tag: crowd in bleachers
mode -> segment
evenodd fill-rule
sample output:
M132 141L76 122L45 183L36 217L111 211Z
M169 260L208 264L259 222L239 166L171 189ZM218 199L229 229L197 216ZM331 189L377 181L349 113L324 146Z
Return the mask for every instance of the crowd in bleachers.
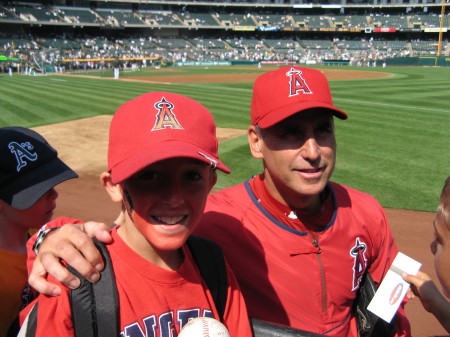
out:
M299 39L295 38L283 39L231 38L217 39L196 37L191 39L138 36L111 39L104 36L97 36L82 38L65 35L57 37L39 37L29 36L25 37L0 35L0 53L10 56L14 56L27 60L35 59L46 65L52 65L62 63L71 63L75 67L79 67L86 60L98 61L103 60L100 64L108 64L114 58L137 60L147 59L169 63L174 62L203 61L249 61L253 62L274 61L290 61L297 62L314 61L318 63L324 60L347 60L356 65L360 63L365 64L369 61L381 61L387 58L406 56L435 55L437 49L435 40L427 41L409 41L335 38L331 40L323 39ZM447 51L447 42L442 50Z
M326 60L345 60L355 65L384 60L391 57L437 55L437 35L423 34L419 38L402 35L364 34L378 28L420 30L434 28L440 24L440 16L435 13L414 12L390 14L380 12L358 13L326 13L318 14L292 11L280 13L264 12L249 12L244 8L237 9L235 14L232 9L225 10L217 8L213 11L191 11L185 6L161 9L138 8L132 9L83 8L22 4L10 5L0 4L0 25L13 23L20 27L38 23L45 25L61 27L58 33L45 34L36 29L31 34L19 29L16 35L0 32L0 53L10 57L16 57L22 62L35 62L44 66L67 65L71 67L88 67L109 66L116 57L127 63L135 63L144 60L151 62L226 61L273 62L322 62ZM86 27L99 27L91 37L77 30L63 29L72 25L82 25ZM276 27L283 35L257 34L269 27ZM107 32L107 28L125 28L134 28L132 33L123 29L119 36ZM449 43L444 39L441 50L442 55L450 55ZM446 14L442 23L450 30L450 14ZM313 34L320 31L339 32L339 34ZM156 34L162 27L166 29L165 34ZM171 28L174 32L172 37L167 33ZM342 30L355 33L342 34Z
M190 12L184 7L179 10L161 10L99 9L60 7L38 6L25 5L8 6L0 5L0 21L4 20L11 21L67 23L94 25L128 26L195 27L225 28L230 27L248 27L273 26L281 29L308 28L312 29L329 28L365 28L369 27L392 28L413 28L418 26L423 29L439 27L440 21L439 15L435 13L424 13L420 15L413 13L392 14L374 13L354 15L330 14L307 14L294 12L285 14L263 13L250 13ZM446 13L444 21L444 27L450 28L450 14Z

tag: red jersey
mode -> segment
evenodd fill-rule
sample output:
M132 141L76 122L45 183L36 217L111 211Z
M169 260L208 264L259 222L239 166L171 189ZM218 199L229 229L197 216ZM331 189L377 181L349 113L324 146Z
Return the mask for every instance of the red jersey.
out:
M127 246L117 233L117 227L112 230L113 243L106 245L110 254L118 291L119 305L119 318L121 335L133 337L172 337L187 323L190 318L199 317L212 317L219 319L212 297L186 244L182 247L185 258L181 266L175 271L171 271L161 268L146 260ZM61 296L51 297L40 295L36 300L39 304L36 336L74 336L69 297L70 293L69 289L59 284L63 290ZM228 295L223 322L229 330L231 336L252 336L248 315L243 298L231 269L227 265L228 287ZM22 313L22 322L25 315L30 309L34 302ZM64 223L68 223L66 219L56 219Z
M209 197L201 224L196 228L196 234L211 239L221 246L228 262L235 274L245 298L249 316L329 336L357 336L356 325L351 309L362 276L367 269L378 284L389 268L398 251L382 208L372 196L342 185L329 183L327 187L330 191L328 204L333 206L333 210L328 210L331 220L321 231L302 231L287 225L293 220L288 218L284 223L278 220L262 206L248 182L222 190ZM410 336L410 325L401 307L397 314L397 336Z

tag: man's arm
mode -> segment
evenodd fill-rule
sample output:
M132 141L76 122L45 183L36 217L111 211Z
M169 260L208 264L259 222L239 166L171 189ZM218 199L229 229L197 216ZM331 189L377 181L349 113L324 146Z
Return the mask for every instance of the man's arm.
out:
M109 232L109 226L103 223L91 222L82 223L74 219L64 218L57 218L46 225L46 228L57 227L60 229L49 232L40 246L36 256L32 248L37 238L37 234L30 238L27 244L29 273L29 282L31 286L41 293L46 295L53 296L59 295L61 290L58 286L47 281L47 273L51 274L56 280L70 288L77 288L81 281L67 270L61 259L72 266L88 279L94 282L98 280L100 276L99 271L103 270L104 265L101 257L91 238L95 237L101 241L107 243L112 239Z

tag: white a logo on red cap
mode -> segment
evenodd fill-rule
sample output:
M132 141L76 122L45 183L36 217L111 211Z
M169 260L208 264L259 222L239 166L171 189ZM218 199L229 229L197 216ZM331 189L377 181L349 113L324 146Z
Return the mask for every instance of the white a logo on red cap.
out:
M183 129L172 110L174 107L173 103L167 101L163 96L161 101L155 103L154 106L158 111L156 115L156 119L155 124L152 131L157 130L162 130L167 128L178 129Z
M27 160L32 161L36 161L38 157L37 153L34 153L30 152L35 147L28 142L22 143L20 144L16 142L9 142L8 146L10 150L15 156L17 163L17 172L19 172L21 168L26 166L27 164Z
M286 74L290 79L290 90L289 97L291 97L299 94L299 91L301 91L305 94L313 94L313 93L310 89L305 80L301 75L302 73L301 71L294 68L291 68Z

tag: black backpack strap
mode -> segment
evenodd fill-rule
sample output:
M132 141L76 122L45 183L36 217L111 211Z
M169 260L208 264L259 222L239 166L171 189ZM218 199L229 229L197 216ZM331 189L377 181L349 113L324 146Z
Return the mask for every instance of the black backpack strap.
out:
M119 307L117 287L109 253L105 245L94 238L94 242L102 255L105 267L101 273L101 277L99 281L95 283L91 283L82 276L72 267L68 266L69 270L81 279L81 284L78 288L70 291L70 298L72 309L72 318L74 326L75 337L102 337L119 336Z
M226 265L222 250L217 244L207 239L192 235L188 238L187 242L194 259L198 266L202 277L207 285L211 293L215 303L216 308L222 322L226 305L228 288L228 283Z

